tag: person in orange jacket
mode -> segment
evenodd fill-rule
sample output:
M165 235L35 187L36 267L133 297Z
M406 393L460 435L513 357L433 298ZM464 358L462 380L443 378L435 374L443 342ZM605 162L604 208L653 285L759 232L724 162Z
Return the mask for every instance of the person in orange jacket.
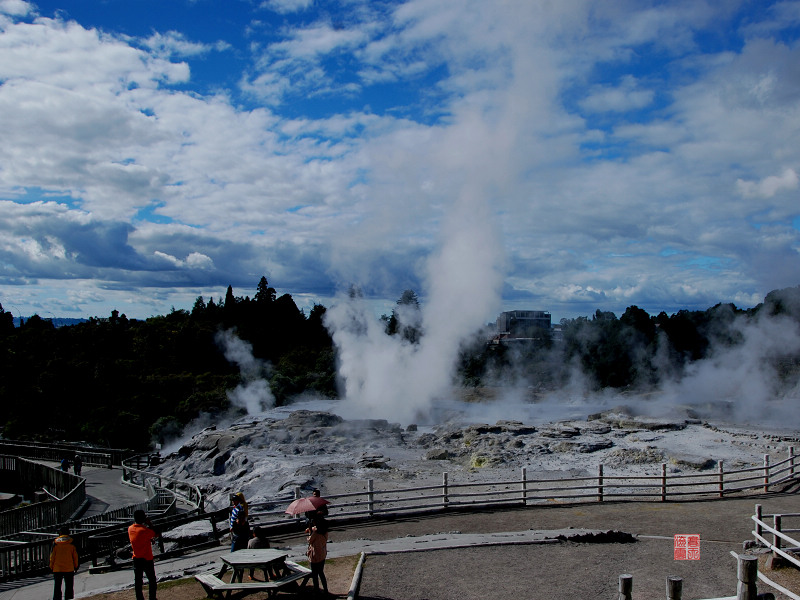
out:
M74 575L79 565L79 558L68 528L62 527L59 531L59 536L55 539L49 560L49 566L54 575L54 585L53 600L62 600L62 581L64 585L63 600L71 600L74 596Z
M144 600L143 589L143 575L147 575L149 590L149 600L156 600L157 582L154 565L154 559L151 542L160 535L154 528L144 510L135 510L134 515L134 523L127 529L133 552L134 582L135 593L137 600Z

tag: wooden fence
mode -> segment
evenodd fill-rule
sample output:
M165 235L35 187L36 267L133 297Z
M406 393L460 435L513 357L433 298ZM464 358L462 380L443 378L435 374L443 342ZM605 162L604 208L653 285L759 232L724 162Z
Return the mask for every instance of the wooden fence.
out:
M762 514L762 506L758 503L755 507L755 514L751 517L756 527L752 532L757 543L769 549L772 553L771 562L780 562L792 564L796 567L800 567L800 559L793 553L800 552L800 541L789 535L799 533L800 529L786 527L788 520L795 520L800 517L800 513L789 513L766 515ZM800 600L800 595L786 589L771 581L759 571L758 578L768 585L780 591L795 600ZM772 534L771 541L766 535Z
M758 594L757 587L757 579L762 577L758 569L758 560L757 556L741 555L731 552L737 560L737 596L709 599L710 600L774 600L774 595L770 593L766 594ZM682 600L682 577L668 576L666 582L666 600ZM631 600L632 596L633 580L632 575L624 574L619 576L619 600ZM791 597L796 598L793 594L789 593Z
M156 455L140 455L124 460L122 479L124 483L137 487L144 488L149 484L156 488L168 490L177 497L197 509L200 513L204 512L204 497L200 488L194 484L145 470L158 460Z
M529 506L557 501L575 502L602 502L610 499L630 501L672 501L684 499L719 498L755 491L769 491L770 487L797 481L799 474L794 448L790 448L788 457L772 463L769 455L764 455L763 465L726 471L721 460L715 471L696 473L668 473L667 464L661 464L658 475L607 474L601 464L596 476L555 479L528 478L527 468L522 468L519 479L460 483L451 481L448 473L443 473L441 484L385 490L374 489L374 480L365 480L366 491L324 496L333 503L329 507L330 518L369 518L382 515L506 505ZM294 495L251 504L249 514L263 526L285 524L287 503L301 494L300 488L295 488Z
M120 465L123 459L134 454L130 450L102 448L77 444L55 443L45 443L9 440L0 440L0 454L11 455L38 460L60 462L63 458L67 458L71 461L75 454L79 454L85 466L97 466L110 468L115 465Z
M23 483L30 482L38 486L44 485L60 492L68 490L60 501L41 502L0 514L0 580L31 575L47 571L52 543L59 525L68 525L82 560L91 559L94 563L99 556L107 552L108 540L127 539L126 531L135 510L142 509L158 517L164 525L175 520L178 497L196 508L176 519L178 523L199 518L211 518L212 528L216 532L215 519L218 515L203 516L203 495L198 487L190 483L129 467L123 467L123 482L147 490L148 500L84 519L73 519L86 499L84 478L44 465L13 456L0 457L0 469ZM148 466L154 462L154 456L149 456L134 463L140 466ZM41 459L47 459L47 448L41 451L33 452ZM100 464L110 467L107 461Z
M47 492L50 500L0 512L0 537L45 526L53 526L71 519L81 508L86 500L85 479L49 466L13 456L1 456L0 461L0 471L4 481L18 490L23 490L30 495L34 489L44 488Z
M365 480L365 491L326 496L332 503L329 507L330 520L354 520L449 510L465 510L494 506L533 506L558 500L572 503L605 501L609 499L633 501L675 501L707 497L720 498L754 491L767 492L771 487L797 481L798 475L794 448L790 448L788 458L773 462L765 454L762 466L726 471L721 462L715 471L689 474L668 472L667 465L662 464L658 473L650 475L610 474L600 465L596 476L558 479L529 478L525 467L518 479L458 483L450 481L449 473L443 473L441 484L386 490L375 489L373 480ZM197 508L199 514L204 510L204 498L201 490L195 485L146 470L153 461L152 457L125 461L122 478L130 485L151 486L169 491ZM294 493L250 505L251 520L260 525L277 531L293 525L293 520L283 513L289 501L301 495L301 488L295 488ZM0 578L15 574L33 564L41 566L49 553L52 535L45 545L28 544L9 559L5 554L6 548L0 548ZM122 525L109 525L108 535L119 535ZM101 533L96 530L90 534L96 536ZM200 514L197 518L209 518Z
M160 490L151 490L151 496L145 501L91 517L70 521L62 521L59 525L68 526L82 562L93 558L101 549L94 541L94 536L115 535L125 530L132 521L133 511L141 509L151 514L166 516L176 513L176 504L173 494ZM50 553L53 546L53 541L57 536L56 527L40 527L27 531L19 531L0 540L0 581L44 573L48 571Z

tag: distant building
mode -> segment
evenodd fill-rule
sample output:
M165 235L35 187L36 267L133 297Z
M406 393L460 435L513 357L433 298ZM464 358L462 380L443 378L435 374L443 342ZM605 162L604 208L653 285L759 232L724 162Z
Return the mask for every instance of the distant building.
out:
M546 311L540 311L521 310L517 311L509 311L501 313L496 322L498 335L502 335L507 334L507 338L529 338L540 337L542 331L549 331L551 328L551 314Z

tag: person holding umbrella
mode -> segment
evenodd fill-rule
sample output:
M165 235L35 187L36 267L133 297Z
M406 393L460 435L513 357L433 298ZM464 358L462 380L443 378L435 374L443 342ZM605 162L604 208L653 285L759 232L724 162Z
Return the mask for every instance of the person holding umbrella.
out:
M285 512L290 515L298 515L302 513L317 513L319 509L324 507L324 514L327 514L327 505L331 503L327 499L320 497L318 493L309 497L298 498L290 503Z
M313 510L305 512L305 515L309 528L311 525L314 517L318 515L325 518L328 514L327 504L321 503L318 507ZM321 494L319 489L315 488L312 492L312 498L321 498ZM318 503L320 501L314 501Z

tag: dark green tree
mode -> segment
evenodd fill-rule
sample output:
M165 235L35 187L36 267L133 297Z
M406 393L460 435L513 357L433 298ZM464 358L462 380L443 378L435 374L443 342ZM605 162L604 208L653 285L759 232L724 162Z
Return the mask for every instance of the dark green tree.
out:
M2 304L0 304L0 336L3 336L12 333L14 329L13 315L10 311L8 312L3 309Z
M419 300L417 294L412 290L406 288L396 303L396 307L392 312L390 317L383 317L387 334L392 335L399 335L404 339L412 343L418 343L422 336L421 323L421 313Z
M206 305L203 296L198 296L193 306L192 311L192 316L197 317L202 316L206 309Z
M268 282L265 276L262 276L258 284L254 300L257 303L270 303L275 301L276 297L276 290L268 285Z

